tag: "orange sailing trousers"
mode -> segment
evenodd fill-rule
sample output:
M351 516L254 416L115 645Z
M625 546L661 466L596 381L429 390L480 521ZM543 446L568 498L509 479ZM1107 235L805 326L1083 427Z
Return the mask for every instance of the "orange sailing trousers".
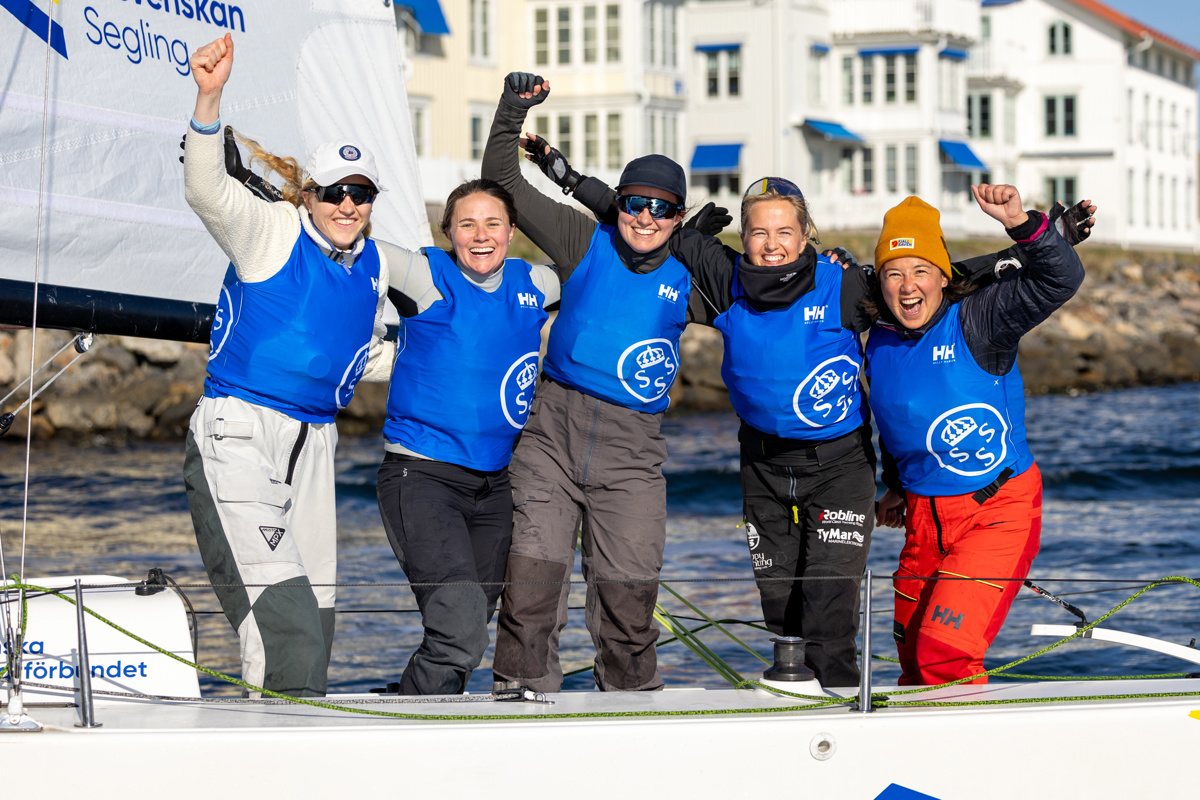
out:
M972 494L932 497L907 494L906 540L894 578L895 600L894 633L902 669L900 685L934 685L982 673L985 653L999 631L1040 547L1043 484L1036 464L1004 484L995 495L980 504ZM970 683L987 683L986 675ZM953 580L931 580L936 576Z

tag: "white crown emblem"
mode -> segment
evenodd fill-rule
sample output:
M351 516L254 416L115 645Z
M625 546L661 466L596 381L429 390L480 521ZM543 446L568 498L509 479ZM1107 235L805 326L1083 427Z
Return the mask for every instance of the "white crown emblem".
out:
M516 379L519 387L522 391L526 389L536 381L538 374L538 367L536 363L530 363L522 370L517 374Z
M941 438L951 447L955 446L973 431L977 429L978 425L970 416L960 418L953 420L948 420L941 434Z
M810 390L809 395L815 399L819 399L827 394L839 384L839 376L832 369L828 369L820 375L815 378L813 386Z
M648 345L646 349L639 354L636 359L639 367L645 369L665 361L666 357L664 351L660 348L656 348Z

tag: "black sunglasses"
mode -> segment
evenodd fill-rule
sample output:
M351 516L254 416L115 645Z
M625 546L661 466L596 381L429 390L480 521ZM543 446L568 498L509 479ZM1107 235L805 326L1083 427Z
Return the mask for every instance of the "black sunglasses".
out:
M660 220L672 218L682 213L684 209L683 205L675 203L659 198L651 198L638 195L622 195L617 197L617 205L619 210L633 216L638 216L643 209L648 209L652 219Z
M331 203L339 206L348 194L355 206L372 203L379 192L373 187L357 184L336 184L328 186L319 186L312 188L318 201Z

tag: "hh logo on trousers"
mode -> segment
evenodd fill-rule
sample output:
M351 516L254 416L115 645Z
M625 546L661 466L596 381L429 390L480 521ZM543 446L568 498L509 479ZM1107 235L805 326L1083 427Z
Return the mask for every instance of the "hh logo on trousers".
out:
M961 623L964 619L965 614L961 613L955 614L952 609L942 607L937 605L931 619L932 622L940 622L944 625L948 626L952 625L957 631L960 627Z

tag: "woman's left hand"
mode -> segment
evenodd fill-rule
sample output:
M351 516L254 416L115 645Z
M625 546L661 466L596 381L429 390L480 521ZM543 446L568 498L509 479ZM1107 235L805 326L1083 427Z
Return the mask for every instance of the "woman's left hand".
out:
M1028 220L1028 215L1024 210L1018 190L1013 185L999 185L982 184L970 187L974 196L981 209L987 214L1002 223L1006 229L1011 229L1019 226Z

